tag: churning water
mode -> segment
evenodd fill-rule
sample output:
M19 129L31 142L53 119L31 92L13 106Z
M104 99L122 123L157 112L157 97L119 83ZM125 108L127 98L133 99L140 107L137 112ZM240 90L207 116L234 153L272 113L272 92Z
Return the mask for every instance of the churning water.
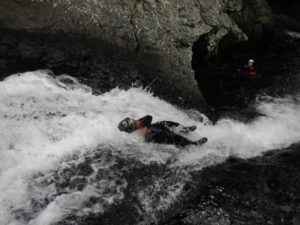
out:
M107 93L97 96L93 95L90 88L81 84L75 79L65 75L54 78L45 71L35 71L10 76L0 83L0 225L16 225L23 224L44 225L56 223L63 220L70 215L103 214L111 205L123 200L130 178L124 176L125 171L133 170L135 165L149 165L153 163L167 167L172 173L173 179L169 182L165 176L157 177L136 192L136 198L139 202L139 214L147 214L148 223L145 219L144 224L157 221L158 212L166 211L182 192L184 184L189 178L188 173L222 161L232 155L245 158L259 155L265 151L286 147L300 140L300 96L289 96L282 98L260 97L256 104L256 109L263 115L248 123L245 123L225 118L213 125L205 116L195 111L185 111L177 108L140 88L133 88L127 91L116 88ZM197 125L197 130L187 138L196 140L204 136L208 137L208 143L202 146L179 149L173 146L144 143L138 135L122 133L117 128L118 122L125 117L138 118L148 114L153 115L154 121L167 120L176 121L185 125ZM124 163L120 166L122 159Z

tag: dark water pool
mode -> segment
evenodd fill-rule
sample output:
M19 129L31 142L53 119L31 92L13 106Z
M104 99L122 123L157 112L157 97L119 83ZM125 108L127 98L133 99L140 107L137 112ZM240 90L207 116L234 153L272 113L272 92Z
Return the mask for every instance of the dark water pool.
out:
M218 56L206 59L202 51L198 51L203 49L203 39L194 45L194 54L193 65L198 83L200 89L204 95L207 102L218 118L221 114L230 115L238 113L248 115L249 119L255 115L251 107L260 96L273 96L271 97L296 96L300 89L300 40L285 35L272 39L263 41L259 43L247 43L241 44L232 48L224 48L220 47ZM255 79L247 78L236 71L243 68L251 57L256 61L255 65L259 78Z

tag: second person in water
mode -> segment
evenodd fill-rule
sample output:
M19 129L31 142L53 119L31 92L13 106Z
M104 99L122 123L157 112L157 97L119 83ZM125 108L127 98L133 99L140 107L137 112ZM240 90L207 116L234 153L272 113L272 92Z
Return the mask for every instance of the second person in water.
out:
M148 115L140 119L136 120L129 118L127 118L121 121L118 126L119 130L129 133L131 133L138 130L143 137L146 142L152 142L162 144L173 144L177 146L183 147L189 145L198 145L203 144L207 142L207 138L203 138L195 142L187 139L179 134L179 133L183 134L187 134L196 130L196 126L186 127L178 123L170 121L163 121L152 124L152 116Z
M245 65L245 70L247 71L245 71L247 76L250 77L254 78L257 77L257 73L255 68L254 65L254 61L255 60L251 59L249 60L247 65Z

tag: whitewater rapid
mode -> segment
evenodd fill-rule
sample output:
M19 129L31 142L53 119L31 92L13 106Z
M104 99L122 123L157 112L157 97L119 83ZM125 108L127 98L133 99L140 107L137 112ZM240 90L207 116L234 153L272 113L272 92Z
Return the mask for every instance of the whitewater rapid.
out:
M81 190L74 191L69 188L63 193L58 193L53 185L41 185L39 174L46 180L52 179L53 171L57 170L62 172L70 166L70 162L78 165L86 155L92 156L102 150L108 149L116 156L126 158L133 158L143 164L154 162L161 164L166 164L173 169L184 168L191 170L199 170L206 166L221 162L230 156L235 156L246 158L259 155L268 150L283 148L300 141L300 98L296 96L281 98L262 97L256 104L256 110L263 115L248 123L244 123L227 118L221 120L213 125L204 115L192 110L186 111L178 108L156 97L141 88L132 88L126 91L117 88L98 96L92 94L92 90L75 79L66 75L55 78L46 71L38 71L12 75L0 83L0 224L6 225L35 224L51 224L59 221L70 213L81 214L90 212L103 213L109 205L123 198L123 193L127 186L127 182L119 171L111 169L116 162L109 157L104 157L102 161L92 162L93 171L106 170L109 175L103 175L103 180L97 180L96 172L88 175L88 185ZM208 138L208 143L202 146L179 149L173 146L144 143L137 134L128 134L120 132L117 128L119 121L126 117L139 118L148 114L153 115L154 121L167 120L175 121L188 126L197 125L197 130L187 137L195 141L204 136ZM169 186L169 195L162 202L166 207L174 201L181 192L184 184L184 178L177 185ZM151 192L143 189L139 194L145 212L151 214ZM85 203L92 196L103 196L104 203L96 203L89 207L85 207ZM46 198L50 200L40 206L40 210L31 210L32 199L37 202ZM163 180L158 180L156 185L158 189ZM111 192L107 194L107 186ZM31 215L26 218L25 213Z

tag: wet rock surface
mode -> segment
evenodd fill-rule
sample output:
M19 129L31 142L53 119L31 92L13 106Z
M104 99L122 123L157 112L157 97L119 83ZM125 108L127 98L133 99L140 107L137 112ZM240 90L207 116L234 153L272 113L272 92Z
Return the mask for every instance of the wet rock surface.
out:
M55 75L66 73L75 77L92 88L97 95L115 87L128 88L134 83L150 86L159 96L163 96L171 102L179 95L187 99L188 104L203 110L205 103L196 83L191 65L193 43L203 37L207 43L198 51L205 49L204 54L214 56L222 46L252 38L259 38L272 28L272 15L266 1L182 1L177 5L172 1L136 1L131 2L103 1L102 5L96 1L84 1L76 4L72 1L4 1L0 3L0 24L5 27L26 31L1 30L0 41L0 72L1 79L13 73L39 69L51 69ZM300 175L299 160L300 144L288 148L270 152L261 157L250 159L230 158L224 163L195 172L188 173L188 168L175 168L165 164L155 163L147 165L126 154L123 158L122 151L113 153L108 149L97 149L90 155L79 156L73 155L49 174L37 174L33 176L28 192L41 193L37 198L34 194L27 208L15 209L14 216L26 225L59 196L66 197L69 214L56 225L75 224L131 225L136 224L192 225L205 224L221 225L232 224L259 225L263 224L298 225L300 212ZM241 99L246 105L253 100L256 84L245 85L249 92L242 96L234 96L240 92L241 83L236 84L236 77L231 77L233 71L244 62L245 58L237 53L241 50L237 48L228 54L236 55L233 60L223 61L228 55L222 55L214 61L202 61L199 65L202 74L215 77L205 77L211 82L208 88L215 87L224 98L219 99L225 106L234 99L238 105L236 110L240 112ZM276 71L281 76L274 76L277 81L276 94L286 94L282 81L292 84L293 80L282 79L284 73L295 74L289 68L297 69L294 63L298 60L299 52L293 42L286 50L290 57L282 53L282 48L275 45L274 52L267 48L258 53L256 48L246 48L247 54L251 52L261 60L258 69L267 74L258 89L266 91L270 76ZM72 198L83 198L82 212L76 211L72 206ZM272 62L278 56L286 67L272 67ZM249 120L249 116L258 116L250 110L244 120ZM167 204L169 198L177 199L171 205ZM77 190L88 195L76 195ZM225 66L216 69L216 64ZM210 99L213 95L206 96L209 103ZM64 116L52 114L48 117ZM73 33L70 37L63 32ZM220 71L228 73L221 76ZM260 69L264 65L269 65L264 69ZM200 88L203 80L199 79Z
M134 158L122 157L122 153L115 155L108 149L102 149L84 157L73 155L67 162L63 162L61 167L48 174L37 174L33 178L29 188L32 193L47 191L37 200L33 194L29 208L15 209L14 216L25 224L35 217L51 202L58 196L67 196L75 190L82 191L92 185L101 194L97 195L86 196L82 209L89 208L95 210L82 214L72 210L72 198L78 197L70 195L70 215L55 224L107 224L111 225L128 224L162 224L166 225L227 224L254 224L299 225L299 194L300 177L299 170L299 144L286 149L270 152L261 157L246 160L237 158L231 158L224 163L213 167L206 168L199 172L186 173L185 168L170 168L168 164L155 163L147 165L141 163ZM130 87L131 83L121 79L118 74L128 73L129 79L142 80L134 66L124 59L115 59L111 60L100 55L95 59L93 52L80 42L77 49L70 49L67 40L64 46L55 44L57 40L49 37L33 42L35 35L24 36L18 37L15 32L8 32L2 36L0 47L2 76L30 69L51 69L56 73L71 73L82 81L100 92L106 91L118 85L124 88ZM295 58L299 52L295 51L295 55L291 54L287 57L283 53L282 58L293 65L284 64L287 68L283 68L277 72L281 74L288 68L297 69L291 58ZM171 193L176 193L176 189L183 190L172 205L162 208L165 199L172 198ZM150 205L145 206L142 201L144 196L150 196ZM296 49L291 46L285 50L289 53ZM274 72L279 68L266 67ZM115 199L111 205L110 200L113 195ZM270 54L270 58L279 56ZM276 90L285 94L285 90ZM64 116L54 114L49 116ZM185 183L183 187L178 184ZM288 74L294 74L293 70ZM146 195L138 195L144 192ZM186 177L190 177L187 182Z
M185 102L191 104L198 109L202 110L206 108L206 104L194 78L194 72L191 65L192 57L192 46L200 37L204 36L208 38L207 48L209 55L217 54L219 42L228 36L231 44L246 40L250 37L259 38L263 35L264 31L272 28L274 23L270 7L265 0L250 1L246 0L239 0L221 1L217 0L209 1L204 0L198 1L176 1L172 0L164 1L113 1L109 0L101 1L86 0L78 2L73 0L63 1L59 0L49 1L19 1L3 0L0 4L0 24L3 28L32 31L39 33L56 33L62 31L66 33L78 34L84 37L90 37L97 38L108 45L123 49L126 54L134 57L139 72L148 83L152 83L152 88L156 94L165 97L173 102L179 96L184 98ZM173 93L177 93L175 99Z
M299 1L295 0L285 0L287 1L279 0L268 0L269 3L272 8L274 13L278 15L283 15L293 20L300 22L300 17L299 13L300 9L300 5Z
M277 225L298 225L300 221L300 193L299 189L300 181L300 145L296 144L285 149L267 152L263 156L249 159L243 159L232 157L222 164L206 168L200 171L188 172L188 168L177 168L155 162L146 165L138 161L134 156L130 157L105 149L99 149L84 156L74 155L62 163L60 167L50 173L44 174L37 174L32 179L31 185L32 191L43 193L46 189L45 197L33 198L30 205L27 209L20 209L15 212L17 217L27 223L48 204L58 196L64 196L70 203L70 214L55 225L70 224L78 224L93 225L97 224L112 225L154 224L169 225L196 225L203 224L224 225L228 224L245 225L259 225L264 224ZM72 210L72 198L80 198L86 198L82 206L82 211ZM174 197L176 190L181 190L175 201L169 206L168 199ZM84 194L76 196L74 190L83 191Z
M70 74L89 86L97 93L104 92L116 87L128 89L134 84L141 85L142 78L139 74L132 60L123 58L107 57L102 51L101 45L93 44L93 40L89 40L83 39L77 36L67 37L64 35L40 35L24 32L18 32L5 30L1 30L0 43L0 62L1 80L7 76L16 73L40 69L51 70L55 75L64 74Z
M193 174L192 192L193 197L188 200L181 212L163 225L181 225L186 224L190 225L203 224L234 224L239 225L243 224L247 225L262 224L275 224L298 225L300 222L300 204L299 200L300 196L299 188L300 182L300 168L299 164L300 154L300 145L296 144L288 148L277 151L268 152L264 156L246 160L235 158L230 158L224 163Z

